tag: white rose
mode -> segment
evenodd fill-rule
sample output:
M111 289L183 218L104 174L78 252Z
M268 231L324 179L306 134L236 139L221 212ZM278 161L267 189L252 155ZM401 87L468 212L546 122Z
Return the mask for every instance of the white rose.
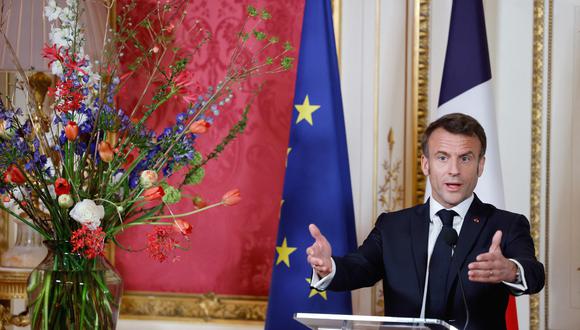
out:
M140 183L142 187L146 189L152 187L157 184L158 179L158 175L155 171L149 170L145 170L141 172L140 177Z
M77 203L74 207L69 213L69 214L73 219L82 224L87 226L91 230L96 230L101 224L100 220L104 217L105 213L103 205L97 205L93 200L87 199L83 199L82 201Z

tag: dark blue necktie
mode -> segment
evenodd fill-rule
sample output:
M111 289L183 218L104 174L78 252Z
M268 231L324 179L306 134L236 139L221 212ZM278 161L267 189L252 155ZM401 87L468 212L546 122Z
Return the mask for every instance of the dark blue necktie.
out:
M457 214L455 211L442 209L437 214L443 223L443 227L436 241L433 252L431 256L429 267L429 274L426 307L426 312L425 316L429 318L447 319L447 298L446 294L447 290L447 277L451 262L452 254L452 248L444 241L442 233L447 230L452 230L453 219Z

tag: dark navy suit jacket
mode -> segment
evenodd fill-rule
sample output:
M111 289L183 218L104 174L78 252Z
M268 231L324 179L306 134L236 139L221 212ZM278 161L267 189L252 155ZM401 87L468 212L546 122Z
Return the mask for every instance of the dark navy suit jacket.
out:
M429 226L429 202L421 205L395 212L381 214L373 230L356 252L340 257L333 257L336 264L336 274L327 289L337 291L350 290L374 285L378 281L383 279L385 305L385 316L420 317L427 264L427 250ZM459 268L470 313L469 329L505 329L505 313L511 288L501 283L497 284L477 283L469 281L467 275L467 265L475 260L477 255L488 252L494 233L498 230L502 231L501 249L505 257L517 260L523 267L528 289L525 293L537 293L543 288L545 279L544 267L536 258L528 220L524 216L498 209L492 205L483 203L475 196L463 222L448 277L448 283L452 283L447 291L450 301L448 320L459 327L463 327L465 320L465 310L460 291L457 287L457 272L451 270Z

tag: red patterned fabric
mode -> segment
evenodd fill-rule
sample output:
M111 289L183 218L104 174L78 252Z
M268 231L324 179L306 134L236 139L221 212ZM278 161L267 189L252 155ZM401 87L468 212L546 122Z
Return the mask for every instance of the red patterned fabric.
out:
M202 86L216 85L224 74L226 63L235 43L236 35L245 16L246 5L251 4L259 8L266 7L273 17L266 30L288 41L296 48L294 68L289 72L263 78L254 78L248 83L254 86L264 82L263 91L252 104L246 131L223 152L216 161L210 162L206 169L206 177L199 189L185 189L184 194L200 194L209 202L218 201L225 192L233 188L240 188L243 202L234 206L217 208L185 218L193 227L189 251L178 251L179 260L160 264L148 257L145 252L132 253L116 248L115 263L125 282L125 290L194 293L214 292L219 294L267 296L269 287L279 215L295 80L304 4L304 0L268 1L194 0L187 4L188 17L181 26L175 26L176 44L186 51L197 45L191 33L185 33L197 20L201 26L211 32L212 38L188 66L193 78ZM227 134L227 129L237 120L249 96L240 91L234 99L234 106L223 109L212 128L197 141L204 155ZM165 106L147 122L159 132L175 122L175 114L185 110L185 103L176 99ZM122 92L118 103L127 111L133 108L145 83L144 78L135 75ZM153 229L146 226L127 230L120 238L122 245L136 249L145 247L147 233ZM136 19L148 13L158 0L140 0L133 14ZM191 199L186 199L172 210L176 212L193 210ZM121 58L123 63L128 64L135 55L126 52ZM250 85L246 84L241 87L247 91ZM118 4L120 9L126 0Z

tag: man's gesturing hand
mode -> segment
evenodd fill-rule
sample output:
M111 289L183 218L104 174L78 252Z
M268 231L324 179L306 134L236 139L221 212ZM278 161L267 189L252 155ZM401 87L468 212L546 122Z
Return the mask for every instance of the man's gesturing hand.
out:
M469 280L476 282L489 283L499 283L503 281L508 282L515 282L516 278L517 265L513 262L503 256L500 246L502 236L502 232L498 230L493 237L489 252L478 255L475 262L470 263L468 266L468 274Z
M311 235L315 241L306 251L307 255L308 255L307 259L309 263L321 278L326 276L332 272L332 263L331 259L332 251L331 246L327 240L322 234L315 224L309 224L309 230Z

